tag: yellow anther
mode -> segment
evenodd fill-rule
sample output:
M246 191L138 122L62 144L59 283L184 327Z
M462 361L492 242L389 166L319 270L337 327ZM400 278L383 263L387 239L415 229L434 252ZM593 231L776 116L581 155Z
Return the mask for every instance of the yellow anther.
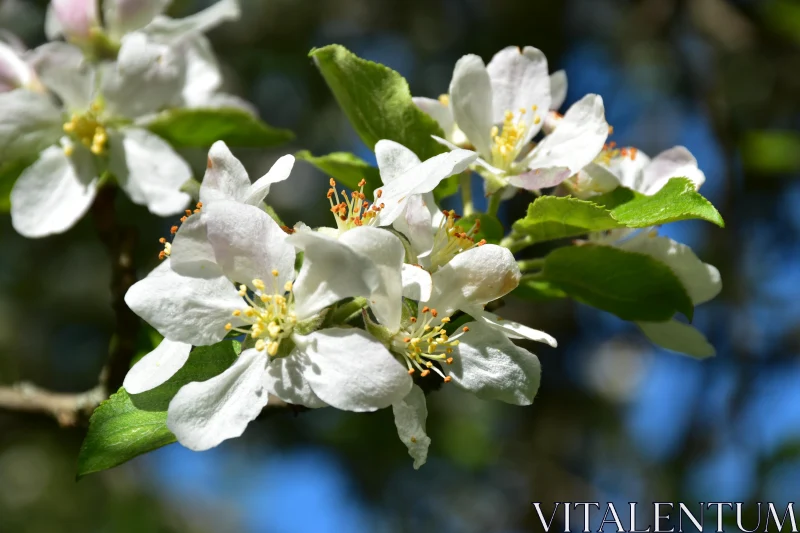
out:
M277 269L273 269L271 272L271 274L275 277L276 277L280 274L279 273Z
M284 286L284 291L286 292L290 292L291 290L292 292L293 284L291 281L287 281Z
M266 347L266 343L264 340L260 339L255 343L255 349L258 351L264 351Z
M441 319L442 324L443 323L449 323L450 321L450 317L445 317Z
M253 278L252 283L255 288L259 290L264 290L265 286L264 282L260 279L254 279Z
M225 324L224 328L226 331L230 331L232 328L233 327L231 323L226 323L228 324Z
M241 311L239 310L234 310L232 313L232 315L237 317L241 315Z
M281 332L281 328L277 323L273 322L272 322L267 326L267 330L271 338L277 338Z
M267 352L270 356L274 356L277 354L279 346L278 342L273 341L273 342L268 343L267 348Z
M67 144L69 145L64 146L63 150L64 154L68 157L72 156L74 152L74 148L71 144Z
M438 97L438 102L439 100L440 104L446 107L449 106L450 102L450 98L448 94L442 94Z

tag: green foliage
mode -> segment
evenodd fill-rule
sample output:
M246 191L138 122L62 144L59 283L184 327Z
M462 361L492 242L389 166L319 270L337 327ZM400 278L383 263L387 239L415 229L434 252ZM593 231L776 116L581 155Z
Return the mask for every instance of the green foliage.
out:
M511 294L520 299L536 301L544 301L563 298L567 297L567 293L550 282L537 279L527 279L523 278L519 285Z
M474 237L476 242L484 238L489 243L497 243L504 237L504 229L501 222L493 215L482 213L476 213L461 218L456 221L456 225L463 229L464 232L468 231L472 228L476 221L480 221L480 228Z
M743 164L749 170L765 173L788 173L800 170L800 134L793 131L750 131L744 137L741 148Z
M423 160L444 152L445 148L432 139L431 135L443 136L443 132L436 122L413 103L407 81L397 72L381 64L361 59L341 45L331 45L311 50L310 55L319 69L339 104L363 142L371 149L380 139L389 139L397 142L412 150Z
M692 182L685 178L673 178L658 192L650 197L622 188L590 201L567 197L545 196L538 198L529 206L526 216L513 224L514 233L528 238L528 244L626 227L641 228L689 219L702 219L724 227L721 216L711 203L696 191Z
M333 177L336 181L353 190L358 190L358 184L362 179L366 181L364 191L368 198L372 198L374 190L382 185L382 181L378 169L349 152L336 152L322 156L313 156L309 151L305 150L294 155L297 159L309 162L327 175Z
M691 319L693 312L693 304L682 284L668 266L646 255L622 250L610 246L592 245L564 247L557 249L546 256L540 280L547 282L576 300L612 313L626 320L651 321L664 321L672 318L676 312L682 313Z
M224 341L213 346L195 348L184 366L168 381L152 390L136 395L130 395L122 388L99 406L94 412L90 420L89 430L81 448L78 460L78 478L119 465L140 455L174 442L175 438L166 426L167 410L170 401L182 386L190 382L207 380L226 370L235 360L239 345L234 341Z
M0 213L4 213L9 211L11 206L10 201L10 195L14 184L23 171L35 161L36 157L31 157L12 160L0 165Z
M241 109L235 108L201 109L172 109L159 115L147 125L148 129L166 140L175 147L198 147L207 148L220 139L231 146L246 147L268 147L288 142L294 138L293 133L287 130L275 128L266 124L256 117Z
M433 192L435 200L439 202L443 199L456 194L459 190L459 175L454 175L446 178L440 182Z

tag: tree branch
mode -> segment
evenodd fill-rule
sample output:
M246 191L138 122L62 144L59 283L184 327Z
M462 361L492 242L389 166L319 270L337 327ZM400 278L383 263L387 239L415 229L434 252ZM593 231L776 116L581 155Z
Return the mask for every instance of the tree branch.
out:
M96 229L111 258L112 266L111 292L112 296L111 304L115 314L115 328L110 347L108 360L100 376L100 383L105 389L107 395L114 393L122 384L136 350L137 337L141 324L139 319L125 304L124 297L127 291L136 281L136 271L133 259L137 236L134 228L120 226L117 219L115 205L116 187L107 186L100 189L91 209Z
M15 385L0 388L0 408L17 411L47 414L54 417L62 427L75 426L82 416L88 417L91 413L107 396L103 386L99 385L83 393L58 393L45 390L28 383L20 383Z

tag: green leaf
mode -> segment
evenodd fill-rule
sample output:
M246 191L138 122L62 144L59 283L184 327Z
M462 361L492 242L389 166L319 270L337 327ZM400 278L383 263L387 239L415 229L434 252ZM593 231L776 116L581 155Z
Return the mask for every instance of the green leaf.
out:
M364 143L371 149L380 139L388 139L398 142L413 151L423 160L444 152L445 148L432 139L431 135L443 136L443 132L436 121L422 111L413 103L407 81L397 72L381 64L361 59L341 45L330 45L310 51L309 55L318 67L340 106Z
M455 194L459 191L459 175L454 175L448 177L441 181L437 187L433 190L434 198L438 204L441 200Z
M511 294L516 297L521 299L537 301L542 301L565 298L568 295L562 290L548 281L538 280L523 280L517 288L513 290Z
M720 214L710 202L696 191L693 182L687 178L672 178L662 189L652 196L639 196L635 199L617 206L611 210L614 218L627 227L640 228L664 224L677 221L693 219L701 219L715 224L724 228L724 222Z
M480 221L480 227L474 237L476 242L484 239L489 243L498 243L504 237L504 229L501 222L493 215L482 213L476 213L461 218L456 221L456 225L460 227L464 232L468 231L472 228L476 221Z
M5 213L9 211L11 206L10 199L10 193L17 179L25 169L35 161L36 157L25 158L17 159L3 163L0 167L0 213Z
M234 341L224 341L215 345L195 348L183 368L165 383L154 389L138 395L130 395L122 388L99 406L91 416L88 433L79 452L77 478L119 465L140 455L174 442L175 438L166 426L167 410L170 401L182 386L193 381L205 381L223 372L234 362L239 345Z
M532 243L576 236L595 231L601 231L624 227L614 219L610 211L591 202L570 197L542 196L529 205L526 217L515 222L513 226L514 232L529 237Z
M296 158L310 163L326 174L350 189L359 190L358 184L362 179L366 181L364 192L368 198L372 199L374 190L382 185L382 181L378 169L349 152L336 152L322 156L313 156L309 151L305 150L294 154Z
M528 244L620 228L642 228L690 219L702 219L724 227L724 223L719 213L710 202L696 191L693 182L686 178L673 178L655 195L647 196L622 188L589 201L568 197L542 196L529 205L526 216L513 224L513 232L519 236L525 236Z
M290 131L269 126L256 117L241 109L231 108L187 109L173 109L159 115L147 125L148 129L163 138L175 147L209 147L216 141L221 140L232 146L243 147L266 147L281 144L291 140L295 137Z
M653 321L670 320L676 312L682 313L691 319L693 312L693 304L681 282L667 265L643 254L621 250L613 247L589 244L581 246L570 246L557 249L546 256L540 278L575 299L614 314L626 320Z

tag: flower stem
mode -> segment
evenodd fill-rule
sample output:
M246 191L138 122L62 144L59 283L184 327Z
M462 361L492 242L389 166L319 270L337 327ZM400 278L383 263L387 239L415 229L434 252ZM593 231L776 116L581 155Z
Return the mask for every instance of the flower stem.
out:
M498 244L508 249L512 252L516 252L532 244L533 244L533 239L529 236L521 236L512 232L510 235L501 240L502 241Z
M356 297L351 301L336 308L331 318L331 323L334 325L346 323L356 317L367 304L366 298L360 297Z
M516 261L521 271L541 270L545 262L544 258L538 258L534 259L522 260Z
M117 391L124 380L136 351L137 339L141 325L139 318L125 303L124 298L127 291L136 281L136 270L133 259L138 234L134 228L121 226L115 208L116 186L109 184L100 188L91 209L93 220L99 237L110 256L112 272L111 280L112 306L115 316L114 332L110 343L108 360L101 374L100 381L108 395Z
M470 171L466 171L459 176L459 185L461 190L462 202L463 206L462 211L463 216L471 216L474 212L474 208L472 200L471 179L471 175Z
M492 215L496 215L499 209L500 205L502 201L502 189L501 189L494 192L489 198L489 202L487 210L487 214Z

